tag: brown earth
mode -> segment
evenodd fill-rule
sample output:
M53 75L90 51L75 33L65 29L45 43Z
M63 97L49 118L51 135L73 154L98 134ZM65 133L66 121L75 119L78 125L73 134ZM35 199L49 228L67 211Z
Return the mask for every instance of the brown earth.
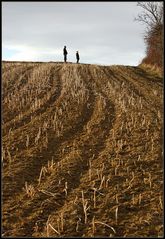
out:
M2 237L161 237L163 233L163 107L163 79L158 73L144 67L120 66L101 66L97 65L62 63L2 62L2 128L3 137L2 162Z

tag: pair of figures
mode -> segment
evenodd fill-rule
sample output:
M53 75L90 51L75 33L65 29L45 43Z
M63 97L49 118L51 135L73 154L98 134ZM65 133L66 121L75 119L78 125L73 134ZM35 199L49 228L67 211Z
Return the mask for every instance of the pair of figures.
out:
M68 53L66 49L66 47L65 45L63 50L64 58L64 62L68 61L67 60L67 55ZM77 50L76 55L77 63L79 63L79 59L80 59L78 51Z

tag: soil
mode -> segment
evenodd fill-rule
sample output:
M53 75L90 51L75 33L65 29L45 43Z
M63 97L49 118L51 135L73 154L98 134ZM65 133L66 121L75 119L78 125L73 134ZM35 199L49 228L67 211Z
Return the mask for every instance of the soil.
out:
M79 64L55 62L44 63L38 62L2 62L2 104L3 108L2 117L2 141L3 145L2 154L2 237L113 237L163 237L163 85L162 76L157 72L141 66L124 66L120 65L104 66L85 64Z

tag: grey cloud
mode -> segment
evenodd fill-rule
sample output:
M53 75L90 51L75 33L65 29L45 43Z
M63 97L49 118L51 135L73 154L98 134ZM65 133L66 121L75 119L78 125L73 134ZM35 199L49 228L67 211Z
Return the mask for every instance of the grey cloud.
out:
M53 57L53 54L43 52L56 52L62 51L63 46L67 45L71 61L75 58L74 54L75 50L79 50L83 60L87 62L92 60L99 63L99 60L106 63L113 62L105 55L110 56L113 51L115 63L127 60L122 56L130 55L134 56L134 62L137 62L137 56L136 52L139 51L139 55L143 55L145 47L142 37L142 33L145 27L133 21L134 17L138 14L139 10L136 5L136 2L81 2L77 3L73 2L3 2L2 15L2 37L4 45L26 45L34 48L43 60ZM59 55L57 54L57 60L59 59Z

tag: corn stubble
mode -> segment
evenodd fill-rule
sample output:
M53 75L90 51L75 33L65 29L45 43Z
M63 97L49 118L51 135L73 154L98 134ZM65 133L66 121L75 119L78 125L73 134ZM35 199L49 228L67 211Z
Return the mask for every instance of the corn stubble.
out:
M122 66L104 66L79 64L45 63L3 62L2 69L3 134L2 164L3 168L3 217L2 230L3 236L50 237L161 237L163 232L163 173L162 155L163 91L162 79L158 73L148 69L145 65L140 67Z

